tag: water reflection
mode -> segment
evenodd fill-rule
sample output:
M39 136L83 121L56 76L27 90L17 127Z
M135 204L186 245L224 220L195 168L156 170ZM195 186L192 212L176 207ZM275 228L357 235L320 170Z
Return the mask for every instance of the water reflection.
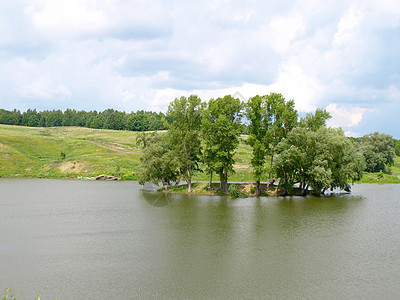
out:
M258 295L282 295L289 297L293 296L298 286L281 286L285 282L295 282L307 270L315 270L315 260L321 260L318 268L322 266L326 251L336 247L339 253L341 246L347 247L342 240L347 230L351 230L351 224L357 207L364 202L359 199L353 200L347 196L317 197L305 197L231 199L227 197L191 196L180 194L167 194L154 195L143 193L146 202L152 205L156 201L164 201L164 226L158 229L162 231L163 241L162 248L163 262L158 269L160 277L165 283L153 282L169 291L172 283L176 291L191 291L186 297L191 298L196 295L206 298L218 295L222 297L227 294ZM254 284L244 284L250 277ZM222 281L230 283L226 285L217 284ZM282 290L287 291L287 295L282 294ZM308 277L314 277L307 272ZM330 259L337 257L333 254Z
M162 207L166 206L171 203L172 199L171 195L167 193L157 192L147 191L145 190L141 192L143 197L146 201L148 203L152 206L157 207Z
M400 235L399 200L400 186L367 186L355 187L365 198L349 196L230 199L226 197L216 197L146 192L135 182L122 182L118 183L32 180L0 180L0 242L0 264L7 272L7 278L0 275L0 287L12 284L27 295L47 285L49 289L41 298L52 299L193 299L264 299L375 298L398 299L400 295L398 287Z

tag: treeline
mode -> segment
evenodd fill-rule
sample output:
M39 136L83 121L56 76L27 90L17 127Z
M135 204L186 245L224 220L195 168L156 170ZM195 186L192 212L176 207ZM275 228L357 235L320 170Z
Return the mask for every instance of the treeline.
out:
M229 95L203 102L198 96L182 97L170 103L166 117L172 120L167 134L139 134L138 141L144 146L140 174L140 183L151 181L167 189L169 185L185 180L188 184L188 192L191 192L192 177L197 172L206 172L210 179L209 189L215 173L219 178L221 191L228 192L228 176L234 172L234 155L239 142L240 133L243 132L242 123L246 119L248 135L246 142L252 149L251 164L253 168L253 178L256 183L256 194L261 195L261 181L267 181L265 194L273 183L279 183L276 190L283 194L298 194L305 195L310 192L317 195L336 188L350 191L350 183L360 179L364 170L373 172L386 171L394 161L394 142L391 136L377 133L373 133L353 142L345 136L341 128L326 128L326 122L331 116L327 111L319 109L300 119L293 100L288 101L280 94L273 93L263 96L254 96L245 103Z
M73 109L68 109L64 111L60 110L52 110L38 111L35 109L29 109L22 113L15 109L11 111L0 109L0 124L14 125L36 127L77 126L98 129L129 130L130 131L151 131L164 130L168 128L168 124L173 121L167 117L162 112L158 113L143 110L129 113L122 112L112 109L108 109L101 112L93 111L77 111Z

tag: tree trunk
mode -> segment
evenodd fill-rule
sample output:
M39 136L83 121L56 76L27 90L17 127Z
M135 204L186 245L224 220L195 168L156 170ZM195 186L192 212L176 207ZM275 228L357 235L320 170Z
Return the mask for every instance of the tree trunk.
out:
M188 192L189 194L192 190L192 186L190 170L191 167L189 166L187 166L187 171L188 177L187 181L188 185Z
M183 171L182 173L182 169L180 169L178 180L176 181L175 185L179 185Z
M165 191L169 190L168 189L168 185L166 181L165 180L164 174L164 170L162 170L162 181L164 188Z
M224 175L224 192L227 193L228 193L228 184L227 179L228 175L227 177L227 172L225 172Z
M256 194L258 197L261 193L261 185L259 180L257 181L256 182Z
M213 173L211 170L210 174L210 178L209 185L208 189L209 188L210 191L212 187L212 181Z
M309 186L308 183L302 191L301 196L306 196L307 195L307 191L308 191Z
M270 169L269 176L267 184L266 191L267 193L269 190L270 183L271 181L272 171L273 159L273 155L271 155Z

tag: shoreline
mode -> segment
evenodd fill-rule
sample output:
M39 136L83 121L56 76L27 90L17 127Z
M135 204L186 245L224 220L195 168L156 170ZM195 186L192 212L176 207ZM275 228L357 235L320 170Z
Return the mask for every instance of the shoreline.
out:
M14 178L22 178L45 179L62 179L75 180L98 181L138 181L138 179L133 176L131 178L127 178L119 177L114 175L102 174L94 176L86 176L78 174L65 174L65 176L41 176L22 174L9 174L5 175L0 175L0 179L3 178L11 179ZM385 174L381 177L380 173L365 173L362 179L359 181L354 182L354 184L400 184L400 174L395 174L391 175ZM227 184L255 184L255 182L251 180L245 180L243 181L231 181ZM193 180L193 183L207 183L210 181L202 180ZM213 181L213 184L219 183L219 181ZM265 186L266 182L263 182L261 184ZM183 184L178 186L187 185L187 184ZM101 177L105 177L105 179L101 179ZM173 185L168 188L175 187Z

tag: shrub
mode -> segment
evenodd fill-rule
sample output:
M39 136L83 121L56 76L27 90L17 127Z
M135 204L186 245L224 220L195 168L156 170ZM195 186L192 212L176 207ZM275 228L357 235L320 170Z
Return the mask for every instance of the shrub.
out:
M240 189L239 185L235 184L231 184L229 187L229 195L233 198L246 198L248 197L247 194Z

